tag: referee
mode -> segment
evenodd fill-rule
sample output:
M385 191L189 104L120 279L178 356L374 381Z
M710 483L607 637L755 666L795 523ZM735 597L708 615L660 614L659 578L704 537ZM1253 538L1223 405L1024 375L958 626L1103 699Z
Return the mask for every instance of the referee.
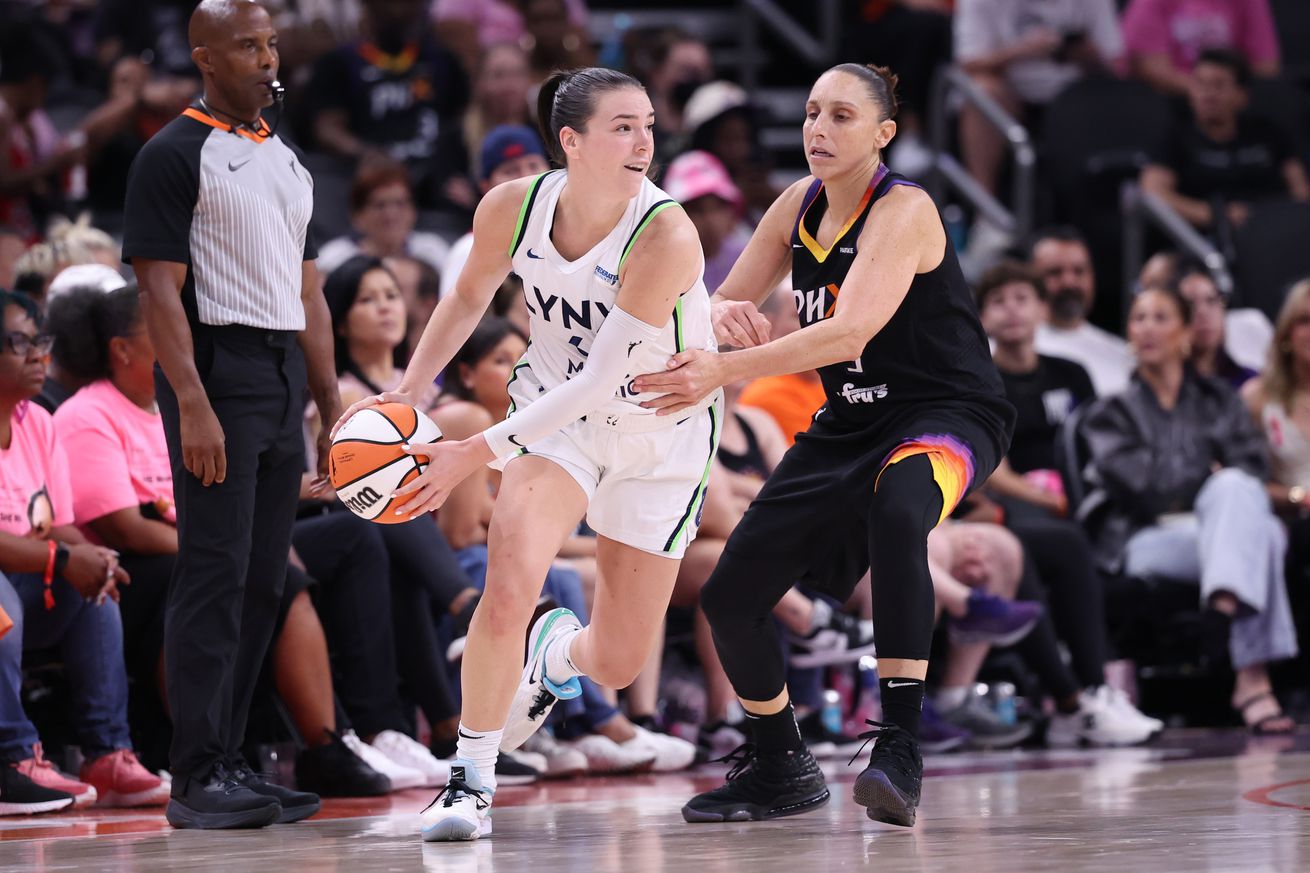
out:
M339 417L329 314L318 284L315 246L309 231L314 186L298 152L272 133L259 115L272 102L279 61L276 34L268 14L252 0L203 0L189 21L192 57L203 77L204 96L147 142L129 171L123 256L135 269L150 337L156 350L158 400L173 469L179 552L168 595L165 625L166 688L175 732L170 752L173 781L167 819L176 828L256 827L303 818L318 810L318 796L273 785L251 771L240 754L252 692L274 628L287 562L304 456L301 424L307 384L324 423ZM328 456L325 426L318 456L321 487Z

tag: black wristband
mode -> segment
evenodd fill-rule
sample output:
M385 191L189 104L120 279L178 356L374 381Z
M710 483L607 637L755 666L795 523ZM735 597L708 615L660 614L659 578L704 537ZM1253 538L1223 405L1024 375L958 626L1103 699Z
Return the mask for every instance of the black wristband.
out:
M57 545L54 564L54 572L61 577L70 559L70 552L69 547L60 541Z

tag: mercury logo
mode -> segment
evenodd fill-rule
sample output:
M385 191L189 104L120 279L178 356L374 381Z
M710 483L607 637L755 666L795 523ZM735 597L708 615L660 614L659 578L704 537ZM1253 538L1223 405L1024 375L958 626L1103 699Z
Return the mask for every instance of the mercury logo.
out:
M379 501L383 499L381 494L369 486L365 486L353 496L343 501L348 508L357 513L364 513Z
M844 383L841 395L848 403L872 403L887 396L888 391L886 383L875 386L867 387L856 386L852 383Z

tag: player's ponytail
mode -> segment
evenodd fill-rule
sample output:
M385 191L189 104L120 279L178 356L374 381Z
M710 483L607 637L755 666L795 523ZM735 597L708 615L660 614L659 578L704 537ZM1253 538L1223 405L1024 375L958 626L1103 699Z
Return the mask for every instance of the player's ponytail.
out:
M560 143L560 133L566 126L584 134L588 120L593 113L599 95L608 91L631 87L645 90L639 81L624 73L606 68L590 67L566 71L556 71L541 85L537 100L537 120L542 139L552 160L560 166L566 165L566 157Z

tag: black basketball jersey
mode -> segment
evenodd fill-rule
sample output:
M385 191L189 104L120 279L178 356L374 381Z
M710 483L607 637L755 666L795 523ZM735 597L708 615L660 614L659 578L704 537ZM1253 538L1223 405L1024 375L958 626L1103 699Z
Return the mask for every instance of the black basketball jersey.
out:
M1015 412L1007 400L971 295L948 236L943 261L931 272L916 275L897 311L856 360L821 367L820 374L828 401L822 414L856 429L883 423L912 408L937 407L945 412L962 408L983 416L1007 443ZM881 164L856 212L826 251L814 239L828 203L822 183L816 179L806 193L792 233L792 275L798 314L802 329L832 316L848 272L857 255L859 236L872 207L895 185L914 185Z

